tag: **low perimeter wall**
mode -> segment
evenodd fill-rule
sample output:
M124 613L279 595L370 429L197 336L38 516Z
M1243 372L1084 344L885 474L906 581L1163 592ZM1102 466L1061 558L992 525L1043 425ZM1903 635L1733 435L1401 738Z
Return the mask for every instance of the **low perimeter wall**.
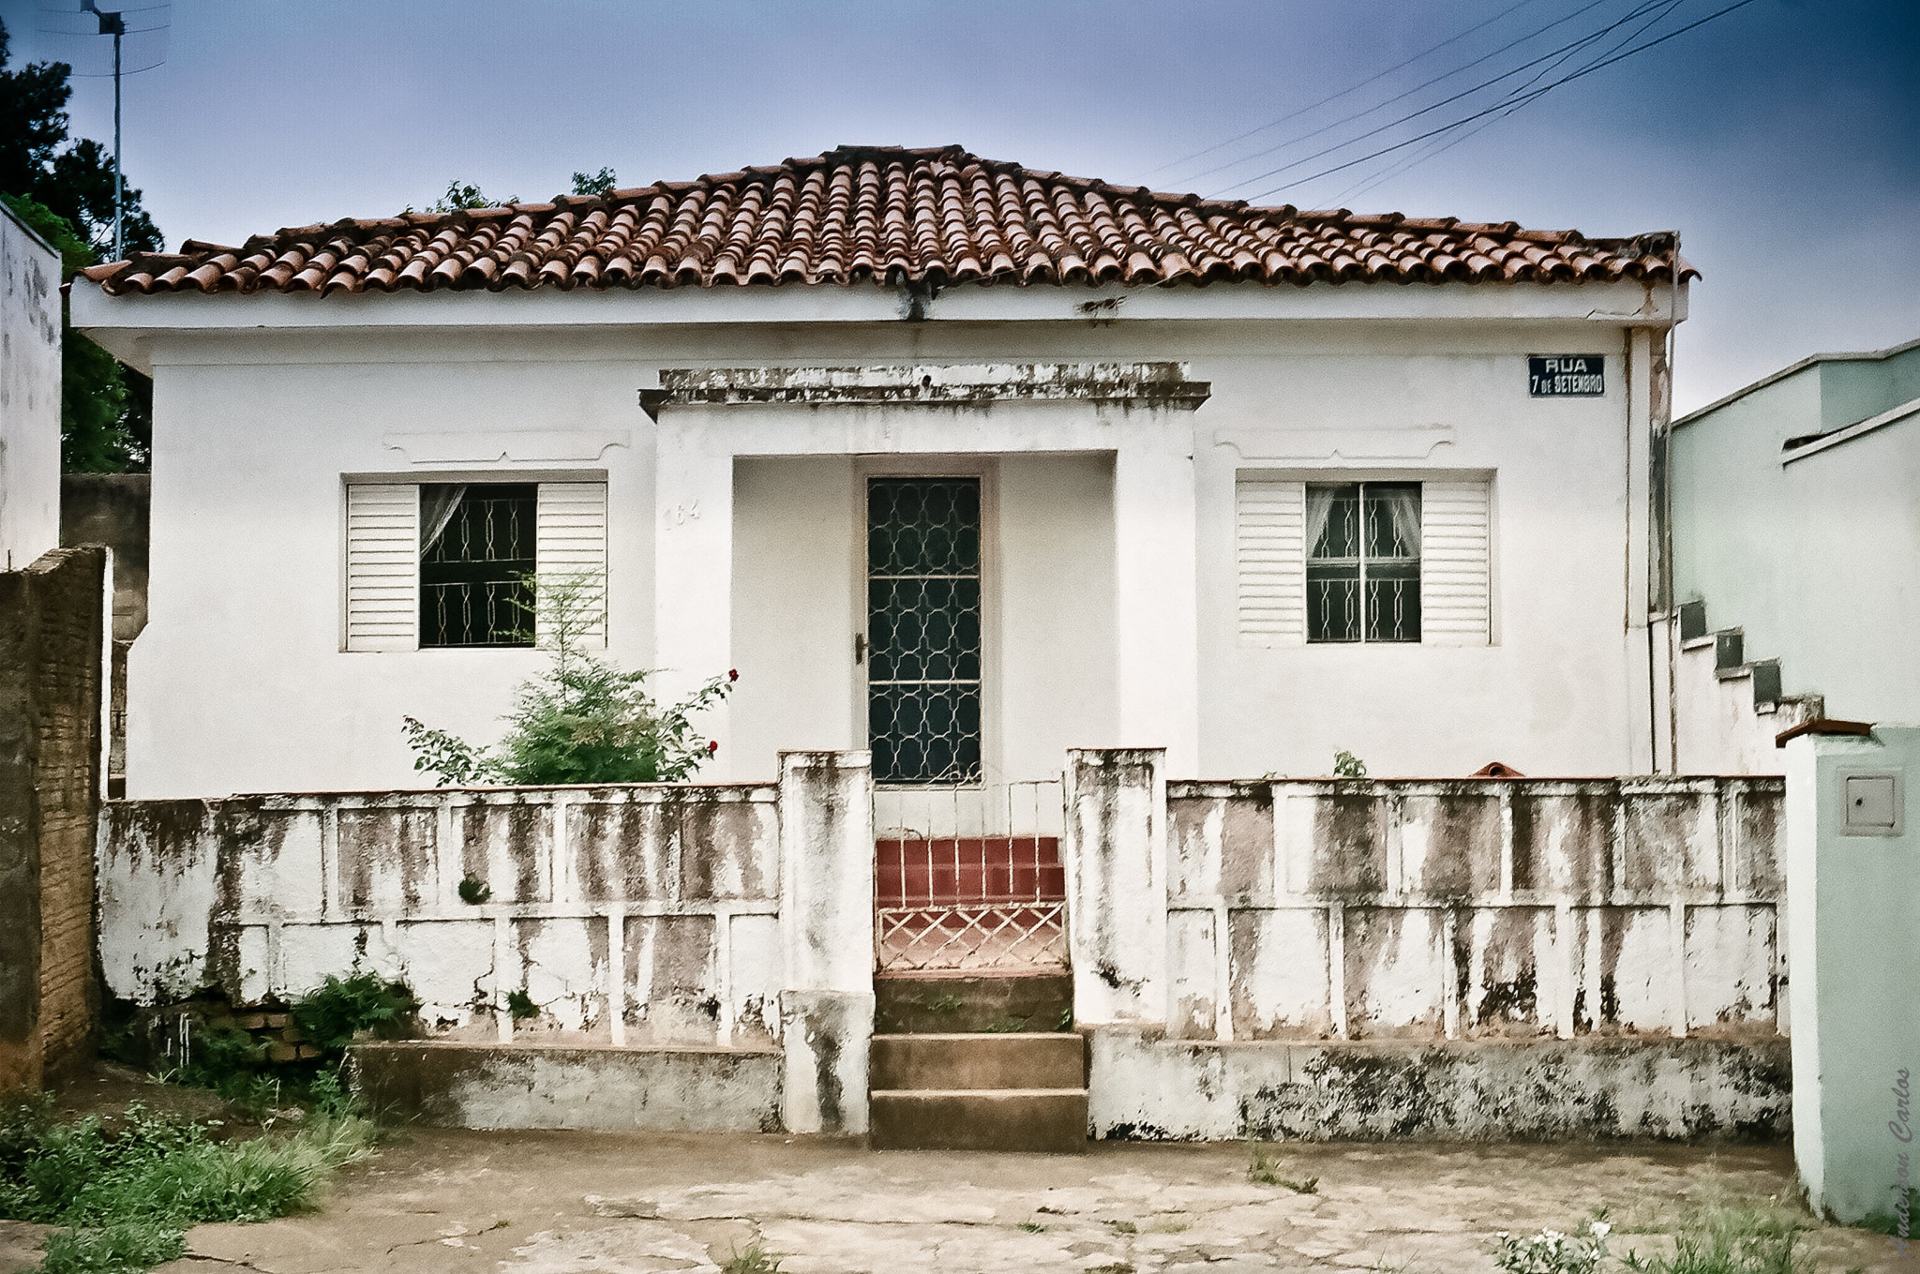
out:
M1783 1133L1789 1112L1781 944L1781 782L1772 779L1168 782L1159 751L1076 751L1063 781L1062 838L1076 1025L1089 1034L1089 1129L1096 1137L1589 1137ZM100 864L103 969L116 995L155 1003L213 983L239 1004L297 996L330 974L366 967L404 979L422 999L433 1041L362 1049L363 1075L384 1098L437 1119L483 1126L712 1127L864 1132L873 1008L875 832L866 753L786 754L779 784L388 793L110 804Z
M1706 1132L1784 1133L1789 1110L1781 932L1782 786L1778 779L1167 782L1159 751L1073 753L1066 780L1070 936L1077 1022L1092 1033L1090 1104L1094 1135L1193 1138L1289 1136L1695 1135Z
M778 785L459 790L108 803L100 856L101 963L110 992L140 1004L168 1003L209 985L245 1006L295 998L333 975L366 968L404 981L422 1002L421 1019L442 1040L572 1047L498 1068L475 1066L452 1054L434 1059L442 1107L477 1108L516 1076L527 1086L522 1108L551 1122L568 1118L534 1092L537 1077L594 1045L672 1053L655 1067L689 1085L706 1065L715 1103L701 1126L765 1127L770 1102L788 1131L864 1133L871 992L873 834L870 768L866 753L785 753ZM600 1091L616 1106L636 1107L634 1096L614 1082ZM594 1118L633 1121L635 1110L599 1110ZM754 1059L777 1048L785 1064L770 1069ZM640 1073L632 1062L603 1071L615 1079ZM778 1076L774 1091L755 1091L754 1077Z

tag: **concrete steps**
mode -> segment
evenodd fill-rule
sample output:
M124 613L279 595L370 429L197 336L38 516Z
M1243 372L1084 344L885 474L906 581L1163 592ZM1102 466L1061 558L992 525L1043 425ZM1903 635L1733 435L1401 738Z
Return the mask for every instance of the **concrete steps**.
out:
M1063 974L883 976L876 980L878 1027L870 1053L870 1143L878 1149L913 1149L1081 1152L1087 1145L1086 1043L1071 1029L1071 978Z
M875 978L876 1009L875 1030L880 1033L1004 1033L1064 1031L1071 1028L1072 980L1066 972L1008 974L937 973L881 974Z
M1078 1033L956 1034L875 1035L870 1058L871 1087L876 1090L921 1090L970 1091L1004 1089L1081 1089L1085 1083L1086 1061L1084 1039Z
M874 1091L870 1096L871 1145L877 1149L967 1150L1079 1153L1087 1148L1087 1092L1083 1089L1030 1089Z

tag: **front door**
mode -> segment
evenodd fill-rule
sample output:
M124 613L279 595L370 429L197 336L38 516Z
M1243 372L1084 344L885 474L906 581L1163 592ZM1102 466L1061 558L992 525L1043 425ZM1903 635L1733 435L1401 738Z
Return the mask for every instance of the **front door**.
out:
M867 484L867 720L876 784L976 784L982 777L982 481L977 477L871 477Z

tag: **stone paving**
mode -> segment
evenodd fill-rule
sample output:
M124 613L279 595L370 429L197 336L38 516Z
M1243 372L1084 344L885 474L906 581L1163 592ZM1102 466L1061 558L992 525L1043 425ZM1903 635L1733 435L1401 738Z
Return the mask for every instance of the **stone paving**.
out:
M1274 1173L1312 1192L1247 1181L1247 1147L1103 1145L1082 1156L885 1152L772 1137L414 1131L398 1135L376 1159L347 1173L321 1212L255 1225L206 1225L189 1232L189 1258L163 1268L171 1274L320 1274L324 1271L485 1271L503 1274L713 1274L758 1244L786 1274L966 1274L973 1271L1077 1271L1089 1274L1223 1274L1273 1270L1490 1271L1493 1233L1575 1225L1596 1206L1608 1207L1622 1247L1653 1251L1701 1205L1791 1208L1791 1163L1785 1148L1360 1145L1277 1146ZM1808 1236L1820 1271L1920 1269L1899 1263L1891 1238L1827 1227Z

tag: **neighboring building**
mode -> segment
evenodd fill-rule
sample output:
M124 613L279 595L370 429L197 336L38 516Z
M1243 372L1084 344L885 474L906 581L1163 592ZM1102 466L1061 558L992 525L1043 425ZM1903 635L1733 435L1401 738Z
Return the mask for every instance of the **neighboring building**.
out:
M1779 731L1808 715L1882 722L1920 720L1920 503L1920 339L1879 352L1814 355L1675 422L1673 430L1673 569L1681 621L1673 728L1678 767L1683 771L1782 772L1785 761L1772 742Z
M737 666L739 692L708 724L722 749L704 778L770 779L778 749L872 747L882 783L1057 780L1069 746L1167 746L1173 775L1319 774L1346 748L1381 774L1466 775L1495 758L1536 776L1644 772L1664 763L1649 626L1653 442L1665 430L1667 345L1692 277L1671 234L1591 240L1569 231L1250 206L1072 178L942 149L843 148L814 159L552 203L310 226L92 269L72 290L76 325L154 378L150 622L132 649L127 792L134 797L420 785L399 729L403 713L485 739L540 654L514 644L507 619L516 572L606 571L604 641L623 664L659 668L666 694Z
M0 351L0 570L21 570L60 543L59 522L61 415L61 264L58 252L0 202L0 332L5 336Z

